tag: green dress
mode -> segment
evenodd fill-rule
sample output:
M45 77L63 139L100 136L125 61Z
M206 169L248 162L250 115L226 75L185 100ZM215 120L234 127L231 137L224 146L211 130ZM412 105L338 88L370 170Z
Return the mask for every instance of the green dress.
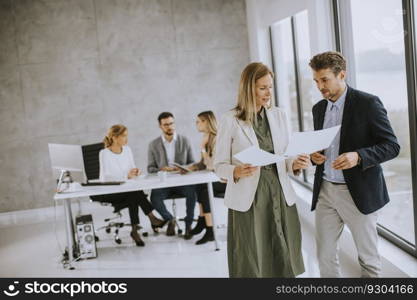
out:
M229 273L229 277L294 277L304 272L304 266L302 257L300 224L296 205L291 206L287 205L283 194L275 164L262 167L259 181L253 203L248 211L242 212L229 209L228 214L228 234L227 243ZM263 108L257 116L257 123L253 124L260 148L273 154L273 145L268 120Z

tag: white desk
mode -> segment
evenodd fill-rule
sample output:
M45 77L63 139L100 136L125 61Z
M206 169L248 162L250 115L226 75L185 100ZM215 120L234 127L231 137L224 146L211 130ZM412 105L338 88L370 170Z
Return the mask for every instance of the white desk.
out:
M214 207L213 203L214 197L213 193L212 182L216 182L220 180L213 172L207 171L199 171L183 175L177 174L168 174L167 179L161 182L157 175L149 175L144 178L137 178L133 180L128 180L125 184L110 186L87 186L76 192L67 192L55 194L54 199L56 201L63 200L64 206L66 229L66 235L68 251L68 267L73 270L72 262L74 261L73 250L75 244L74 237L74 228L71 207L71 200L73 199L98 195L110 194L134 191L149 189L154 189L190 185L201 184L206 183L208 187L209 200L212 214L213 216L213 228L215 243L215 250L219 250L217 238L216 227L214 215Z

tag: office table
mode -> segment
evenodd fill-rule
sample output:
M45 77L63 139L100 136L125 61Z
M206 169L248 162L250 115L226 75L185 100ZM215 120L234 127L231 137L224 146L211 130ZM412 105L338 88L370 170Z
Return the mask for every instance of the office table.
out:
M217 238L216 227L214 213L214 207L213 203L214 197L213 193L212 182L216 182L220 180L212 171L196 171L184 175L178 174L168 174L166 180L161 181L158 176L153 174L126 181L124 184L107 186L83 186L80 190L73 192L56 193L53 200L58 201L63 200L63 204L65 217L66 231L66 237L68 252L68 262L67 264L69 269L75 269L72 265L74 261L74 255L73 251L75 243L73 218L71 208L71 201L76 198L87 197L98 195L110 194L150 189L155 189L198 184L207 184L209 197L209 201L213 218L213 229L215 244L215 251L219 250Z

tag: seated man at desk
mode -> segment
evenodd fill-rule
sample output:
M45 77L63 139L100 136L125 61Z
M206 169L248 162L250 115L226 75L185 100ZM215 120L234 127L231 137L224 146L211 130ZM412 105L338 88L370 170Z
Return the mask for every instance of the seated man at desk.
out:
M159 171L173 172L179 169L172 164L175 163L182 165L193 163L194 161L190 144L187 138L176 133L175 130L175 122L173 114L169 112L163 112L158 117L159 126L162 132L161 136L155 139L150 143L148 153L148 173L156 173ZM186 199L186 215L185 220L186 226L185 239L190 239L192 236L190 232L193 219L196 200L196 192L194 186L180 186L176 187L157 189L152 190L151 197L152 204L164 219L169 221L166 235L171 236L175 235L175 222L172 215L167 209L163 201L168 198L173 193L183 195Z

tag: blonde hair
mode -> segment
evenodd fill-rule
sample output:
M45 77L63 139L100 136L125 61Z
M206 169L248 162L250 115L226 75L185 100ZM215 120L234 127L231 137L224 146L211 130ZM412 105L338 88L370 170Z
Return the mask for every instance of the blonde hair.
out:
M209 137L206 150L211 158L212 154L213 155L215 144L215 138L217 134L217 122L214 113L211 111L204 111L200 113L199 112L198 117L202 120L203 120L207 121L207 125Z
M104 138L103 141L105 145L106 148L112 146L113 142L113 137L117 137L123 134L127 129L127 127L121 124L117 124L112 126L108 129L107 134Z
M253 62L246 66L241 75L238 94L237 104L234 109L236 113L235 116L239 119L251 123L256 120L256 90L255 88L257 80L269 74L274 79L274 74L267 66L262 63L258 62Z

